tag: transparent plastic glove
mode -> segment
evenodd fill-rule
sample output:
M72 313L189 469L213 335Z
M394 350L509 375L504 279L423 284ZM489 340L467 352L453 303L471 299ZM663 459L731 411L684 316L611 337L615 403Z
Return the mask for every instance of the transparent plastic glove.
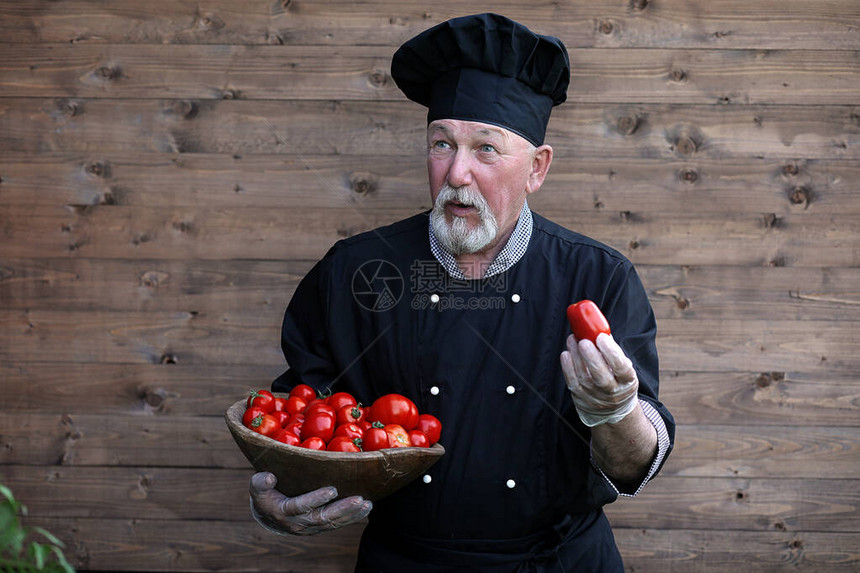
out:
M638 402L638 379L632 363L610 334L600 333L595 344L588 340L576 341L572 335L567 338L567 350L561 353L561 363L566 382L581 420L586 426L592 427L607 423L617 423L634 410Z
M333 487L325 487L294 497L287 497L274 488L278 479L270 472L261 472L253 475L250 482L251 512L257 522L269 531L281 535L312 535L336 529L359 521L366 517L372 508L372 503L359 496L354 496L334 501L337 496L337 490Z

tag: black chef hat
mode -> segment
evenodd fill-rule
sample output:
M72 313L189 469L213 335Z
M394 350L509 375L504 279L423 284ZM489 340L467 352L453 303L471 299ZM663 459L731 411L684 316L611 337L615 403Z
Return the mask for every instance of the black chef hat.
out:
M493 124L513 131L537 146L542 145L552 107L565 101L570 73L568 54L564 45L558 38L536 34L524 26L500 15L489 13L456 18L432 27L403 44L393 56L391 71L394 81L409 99L428 107L428 123L438 119L458 119Z

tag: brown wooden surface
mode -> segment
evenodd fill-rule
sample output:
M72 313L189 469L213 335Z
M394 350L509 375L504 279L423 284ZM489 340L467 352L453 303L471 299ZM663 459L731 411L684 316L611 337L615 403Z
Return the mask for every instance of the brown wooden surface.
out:
M305 2L285 0L244 0L240 9L234 0L208 0L195 5L177 4L170 0L154 0L144 3L127 0L114 0L108 5L95 5L85 0L66 1L58 5L48 0L34 0L24 3L8 0L0 1L0 30L8 43L120 43L316 45L398 45L434 23L469 12L497 11L547 34L561 36L570 48L588 47L667 48L700 47L764 49L857 49L856 24L860 11L854 3L843 0L793 0L751 2L743 0L669 0L631 3L605 0L522 3L518 0L472 1L466 9L459 3L439 2L430 6L419 0L359 3L348 0L318 0Z
M558 2L416 2L318 0L88 1L0 1L0 411L0 477L30 509L29 523L57 532L80 571L350 571L363 524L320 537L276 537L256 525L247 512L248 465L225 428L222 411L252 388L265 387L286 368L278 346L281 315L299 281L334 241L430 208L423 155L425 111L401 96L389 76L389 58L400 43L434 23L469 12L498 11L567 43L573 64L569 102L554 111L547 134L556 154L548 181L529 202L537 212L619 249L635 263L658 318L662 399L679 421L676 449L660 476L635 499L620 499L608 509L628 572L855 571L860 565L860 450L860 186L860 5L851 0L569 0Z
M226 97L251 100L270 99L406 100L387 72L395 46L369 47L174 45L65 44L11 45L4 48L4 71L0 80L0 88L9 96L25 97L136 98L162 98L167 91L175 98L220 99ZM860 64L855 52L843 50L685 50L681 49L615 50L581 48L576 51L568 99L572 103L706 103L856 105L860 82Z
M314 101L139 99L56 98L0 98L0 149L31 153L62 151L93 154L93 159L119 152L162 152L164 162L183 161L172 154L221 153L244 157L248 155L289 154L303 162L319 155L366 155L371 148L374 154L387 156L408 154L420 157L426 147L424 126L426 113L412 102ZM700 159L729 160L738 158L793 161L820 159L859 159L860 109L856 104L843 106L670 104L636 104L584 104L559 107L550 120L548 134L557 162L612 157L620 162L642 158L692 161Z

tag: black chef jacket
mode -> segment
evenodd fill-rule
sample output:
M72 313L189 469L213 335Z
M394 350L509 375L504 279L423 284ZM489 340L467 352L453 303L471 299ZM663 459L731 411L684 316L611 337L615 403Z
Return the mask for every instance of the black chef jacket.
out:
M575 543L578 533L591 536L589 552L595 555L594 570L614 570L621 563L601 507L617 498L617 492L590 463L590 430L579 421L558 361L569 331L565 307L584 298L595 301L609 320L615 339L634 363L639 379L640 398L651 403L665 420L671 438L674 434L673 418L658 400L658 363L655 345L656 322L645 292L631 263L615 250L533 214L533 230L525 255L505 273L479 280L452 280L430 252L427 213L337 242L300 283L286 311L282 331L282 347L290 369L273 383L273 391L287 391L300 382L322 389L351 391L363 404L392 391L413 398L420 411L435 415L443 422L442 443L447 453L427 472L429 479L419 479L374 505L360 550L359 570L397 573L413 558L409 571L440 571L447 559L475 558L466 571L515 571L508 556L538 556ZM439 562L419 568L435 555ZM586 562L576 570L590 571Z

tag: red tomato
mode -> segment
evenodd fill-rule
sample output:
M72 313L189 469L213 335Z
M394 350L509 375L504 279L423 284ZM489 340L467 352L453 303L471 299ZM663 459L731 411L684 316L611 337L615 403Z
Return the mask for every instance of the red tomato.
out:
M300 446L308 449L325 450L327 444L320 438L315 436L306 439L301 442Z
M305 440L310 437L318 437L324 440L326 443L331 440L334 434L335 424L335 417L325 412L315 412L307 415L302 427L302 436Z
M286 411L287 399L280 397L274 397L274 404L273 411Z
M275 433L272 437L277 441L288 444L288 445L299 446L301 442L297 435L284 428Z
M304 403L309 403L317 397L316 391L310 386L306 384L299 384L292 389L289 394L290 397L296 397L300 398L306 402Z
M348 452L361 452L359 445L361 442L361 438L351 438L344 436L336 436L329 443L326 448L327 451Z
M391 424L395 424L400 426L406 431L414 429L418 423L419 413L415 403L406 397L399 394L387 394L376 399L372 406L373 415L376 420L381 422L386 425Z
M430 446L431 446L438 442L441 437L442 424L436 417L429 414L420 414L416 429L420 431L426 435Z
M331 416L333 420L336 419L336 413L334 409L322 400L316 400L308 404L308 405L304 412L306 417L319 411L321 411Z
M345 406L352 406L357 405L357 401L349 392L338 392L333 394L326 399L327 404L331 406L336 412Z
M383 427L389 439L389 447L393 448L402 447L409 447L411 444L409 435L403 427L397 424L387 424Z
M285 411L289 412L292 415L304 412L307 406L307 402L300 398L295 396L288 398L285 402Z
M243 415L242 421L245 426L250 428L253 420L259 416L266 414L266 411L261 408L257 407L253 407L246 409Z
M341 424L336 427L334 433L334 437L344 436L350 438L350 439L361 438L363 437L364 432L361 427L355 424Z
M430 446L428 438L422 431L418 430L413 430L408 433L410 441L410 445L414 447L425 447L425 448Z
M287 412L281 411L274 411L269 414L275 418L279 425L282 429L290 420L290 416Z
M294 434L301 439L302 435L303 421L298 421L292 420L286 424L283 429L290 432Z
M374 423L371 427L364 432L362 444L364 451L374 451L387 448L389 447L389 438L381 423Z
M358 423L364 419L365 415L365 409L356 404L354 405L347 405L338 409L336 416L338 424L343 424Z
M264 409L267 413L274 410L275 397L270 391L264 390L260 390L256 391L252 391L248 398L246 406L248 408L256 406Z
M610 334L610 327L608 322L600 310L595 303L589 300L584 300L568 306L566 313L570 326L575 338L579 340L587 339L594 342L600 333L605 333Z
M253 419L251 423L251 429L265 436L271 436L279 430L281 429L275 417L269 414L264 414Z

